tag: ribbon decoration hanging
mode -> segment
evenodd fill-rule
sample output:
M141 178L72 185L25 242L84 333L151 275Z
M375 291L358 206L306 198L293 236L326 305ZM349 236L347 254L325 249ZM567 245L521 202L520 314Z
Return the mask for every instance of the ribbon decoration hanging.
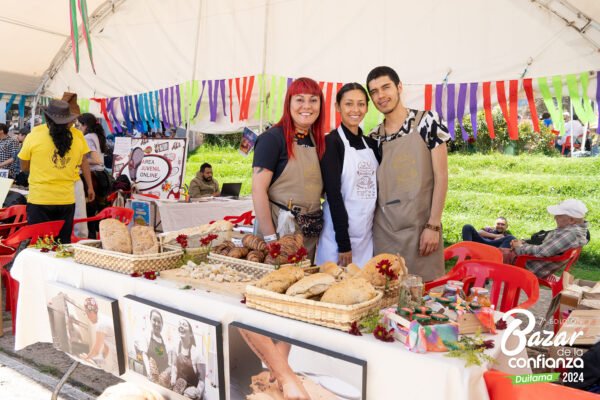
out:
M261 118L261 112L264 120L265 116L264 114L265 110L264 104L265 100L264 76L260 73L258 76L257 74L258 80L259 92L259 96L256 109L254 115L254 119L258 122Z
M193 119L195 120L198 116L200 110L202 99L204 93L206 82L206 80L202 80L202 87L200 95L196 103L196 107L195 112Z
M182 116L181 110L182 108L182 98L180 90L180 85L176 85L175 88L177 98L176 99L177 110L176 115L175 113L177 123L177 127L181 126ZM224 86L222 88L224 95ZM223 103L223 107L225 107L225 103ZM223 83L224 84L224 80Z
M568 74L566 78L570 99L574 109L575 114L578 116L582 124L586 124L592 121L591 120L582 102L582 97L579 92L579 86L577 80L576 74ZM587 84L583 89L584 94L587 90Z
M493 140L495 137L495 133L493 120L493 116L491 108L491 82L483 82L483 98L484 112L489 135Z
M249 108L253 89L254 85L255 77L251 76L249 77L244 77L243 80L241 98L241 103L239 117L240 122L248 119Z
M589 77L587 72L580 73L580 80L582 88L582 97L584 112L586 114L586 118L590 123L595 117L593 106L588 96Z
M478 130L477 123L477 113L478 109L477 104L477 95L478 83L474 82L469 85L470 94L469 92L469 104L470 116L472 128L473 137L477 139Z
M564 135L565 131L565 126L563 114L562 95L562 76L553 76L552 79L553 87L555 96L556 96L559 118L561 135Z
M442 99L443 93L443 84L438 84L436 85L435 96L435 109L440 118L443 118L443 111L442 107L443 103Z
M526 95L528 102L529 107L534 130L535 132L540 133L540 129L539 122L535 102L532 84L532 78L523 79L523 85Z
M431 110L432 102L432 91L433 89L432 84L427 84L425 85L424 94L424 110L427 111Z
M136 103L136 108L138 109L138 113L140 117L140 126L142 127L142 131L145 132L149 131L148 126L147 119L145 111L145 108L143 100L143 95L141 94L136 95L138 96L134 96Z
M461 130L463 141L467 141L469 137L468 132L465 130L463 122L465 109L468 84L466 83L461 83L459 87L458 101L457 108L457 119Z
M135 94L131 96L132 99L133 109L135 113L135 125L136 127L139 132L147 132L140 110L139 106L140 107L138 98Z
M600 103L598 103L600 100L600 71L598 71L596 77L597 84L596 93L596 104L600 104ZM600 112L598 118L597 126L600 126Z
M96 73L95 66L93 60L93 55L91 39L89 31L89 25L87 5L86 0L70 0L70 33L71 43L77 74L79 71L79 65L80 61L79 52L79 32L77 20L77 9L79 9L79 13L82 21L82 35L86 44L93 72Z
M126 127L128 131L131 131L131 124L129 120L128 115L127 105L123 96L119 98L120 107L123 118L125 122Z
M341 115L336 108L335 113L335 128L339 127L341 124ZM343 86L343 83L337 83L336 86L336 97L337 95Z
M287 89L287 83L289 79L285 77L279 77L279 83L277 87L277 99L275 111L275 115L273 121L278 121L281 117L283 113L284 103L284 96Z
M8 101L6 105L5 112L5 113L9 113L8 112L14 103L15 100L17 95L16 94L12 94Z
M166 89L160 89L159 91L160 103L160 110L162 118L163 124L164 122L165 129L166 129L170 128L166 110L166 93L167 93Z
M505 81L496 81L496 85L497 97L499 105L501 109L506 122L507 126L508 133L511 140L518 140L518 128L516 129L516 125L513 120L518 118L518 117L515 109L513 114L512 102L511 98L511 106L510 111L507 102L505 87Z
M20 118L24 118L25 114L25 108L26 96L22 94L18 105L19 116Z
M324 101L325 99L324 110L324 114L322 122L323 132L329 132L331 129L331 108L332 102L333 82L327 82L325 92Z
M168 106L170 105L170 113L171 127L176 129L177 125L177 122L175 114L175 92L174 87L170 87L169 90L169 98L170 104L168 104Z
M551 116L554 128L563 134L564 134L564 120L561 112L562 106L559 109L556 105L550 91L548 84L547 78L543 77L538 79L538 86L542 95L543 100L546 107ZM561 97L559 101L562 102L562 92Z
M450 135L453 141L455 138L455 128L456 118L455 95L455 84L447 84L447 118L448 128Z
M111 118L113 123L113 127L115 128L116 132L120 134L122 133L122 129L118 120L115 109L115 106L117 98L111 98L108 100L107 109L109 114Z
M228 78L229 98L230 120L231 123L233 123L233 87L232 89L233 78L230 78L229 80ZM238 105L240 103L240 99L239 90L240 92L239 85L239 78L236 78L236 85L238 101Z

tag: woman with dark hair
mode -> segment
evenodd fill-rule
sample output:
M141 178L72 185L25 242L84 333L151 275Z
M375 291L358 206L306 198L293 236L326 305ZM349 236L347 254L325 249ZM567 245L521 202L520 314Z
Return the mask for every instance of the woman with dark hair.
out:
M85 113L78 116L78 121L90 150L86 157L88 161L92 175L92 183L96 196L94 200L86 203L86 210L88 218L94 216L108 205L106 199L110 186L110 179L108 174L105 169L104 160L104 156L107 151L107 143L105 133L102 126L94 115L90 113ZM88 222L88 232L89 238L96 239L99 226L99 221Z
M142 354L143 361L147 376L152 379L152 373L153 369L150 364L151 359L156 365L158 375L159 375L168 368L168 354L165 342L162 336L162 330L164 325L161 313L157 309L152 309L149 316L151 327L151 332L147 344L146 350Z
M344 267L353 262L362 267L373 255L372 229L377 196L376 170L379 164L377 142L369 137L365 137L359 125L367 112L368 102L368 93L359 83L347 83L339 90L336 97L336 109L341 115L341 125L326 136L326 150L321 162L321 166L326 200L323 206L324 224L317 249L316 264L320 265L328 261L335 261Z
M95 195L91 182L91 176L88 162L84 155L90 151L81 132L71 126L77 115L70 112L68 103L58 100L52 100L45 113L47 124L36 126L27 137L18 156L21 160L21 169L29 172L29 189L27 209L27 220L29 224L33 224L50 221L61 220L65 221L58 237L62 243L70 243L75 209L75 183L79 178L79 167L83 172L84 178L88 186L88 201L93 201Z
M325 152L325 138L322 125L322 116L324 112L323 96L320 87L314 80L307 78L298 78L289 86L285 98L283 116L277 124L259 136L255 146L253 164L252 195L259 230L267 242L276 240L278 235L288 233L281 228L283 219L290 215L282 212L292 211L306 221L315 221L315 224L300 226L294 222L295 231L302 231L304 238L304 244L312 260L320 230L319 226L320 202L323 185L319 163Z
M182 379L186 381L186 388L191 386L197 388L200 392L200 394L204 393L205 378L206 372L206 364L203 363L202 352L197 346L194 336L192 328L188 320L182 319L179 323L178 331L180 335L180 339L177 350L172 359L171 381L171 385L175 386L177 380Z

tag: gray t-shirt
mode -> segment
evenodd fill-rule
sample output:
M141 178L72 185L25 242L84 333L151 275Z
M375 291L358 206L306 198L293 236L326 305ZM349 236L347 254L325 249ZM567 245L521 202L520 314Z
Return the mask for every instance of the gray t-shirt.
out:
M86 154L89 162L91 159L91 153L94 151L100 154L102 160L102 164L98 165L94 165L90 164L90 171L103 171L105 167L104 166L104 154L100 150L100 146L98 137L96 133L85 133L85 139L91 152Z

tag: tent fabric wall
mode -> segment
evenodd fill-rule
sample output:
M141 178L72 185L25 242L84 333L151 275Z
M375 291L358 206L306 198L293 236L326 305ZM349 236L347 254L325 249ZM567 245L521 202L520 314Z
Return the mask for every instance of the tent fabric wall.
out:
M80 98L113 97L143 93L187 82L194 76L198 81L233 78L261 74L264 56L267 91L271 75L286 77L310 76L318 81L333 82L363 81L372 66L385 64L396 68L405 85L405 100L410 106L423 107L423 83L439 84L446 78L449 83L475 82L518 79L524 74L532 78L600 70L600 54L594 44L599 42L600 5L592 0L570 0L593 20L582 35L546 8L563 6L563 0L508 0L493 2L470 0L437 1L381 0L285 0L114 0L116 6L94 25L91 33L97 74L92 73L84 42L80 42L80 73L76 73L72 56L47 71L56 53L70 53L67 39L69 26L67 1L19 0L0 0L4 16L0 17L0 35L16 38L0 44L1 49L14 55L0 65L0 92L33 93L43 83L45 71L51 75L43 87L42 94L59 98L65 90L77 92ZM206 132L234 131L255 121L233 123L221 113L214 123L207 118L208 108L205 103L194 128ZM96 10L114 3L110 1L88 0L88 10ZM259 88L256 81L252 96L250 118L258 102ZM590 97L596 93L593 77L590 81ZM193 68L196 42L198 55L195 72ZM27 27L14 21L27 22ZM235 113L238 99L233 104Z

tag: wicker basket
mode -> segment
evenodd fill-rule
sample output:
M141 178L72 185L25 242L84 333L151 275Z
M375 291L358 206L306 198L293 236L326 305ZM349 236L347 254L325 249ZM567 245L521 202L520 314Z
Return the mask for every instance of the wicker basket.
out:
M126 274L141 273L152 271L159 271L176 268L180 266L183 253L181 249L169 246L162 246L160 252L156 254L138 255L129 254L106 250L102 249L100 240L88 240L78 242L72 246L74 250L74 257L76 262Z
M277 293L250 285L246 286L246 305L251 308L286 317L341 330L348 331L352 323L361 319L370 313L372 310L380 308L382 293L378 291L376 297L366 302L353 305L342 305L322 302L294 297Z
M259 279L268 274L274 271L264 264L243 260L238 259L210 253L207 258L207 262L211 263L221 263L235 270L246 273L253 276L254 278Z
M269 264L261 263L245 260L213 253L210 253L208 258L217 261L234 265L246 265L255 267L264 268L268 269L270 272L274 270L276 266ZM318 266L311 266L310 260L305 260L298 264L304 270L306 274L310 274L318 272L319 268ZM295 265L293 264L283 264L282 267L289 265Z
M384 293L381 306L385 308L398 305L400 290L400 280L395 280L389 284L388 288L386 290L384 286L376 286L375 289L383 292Z

